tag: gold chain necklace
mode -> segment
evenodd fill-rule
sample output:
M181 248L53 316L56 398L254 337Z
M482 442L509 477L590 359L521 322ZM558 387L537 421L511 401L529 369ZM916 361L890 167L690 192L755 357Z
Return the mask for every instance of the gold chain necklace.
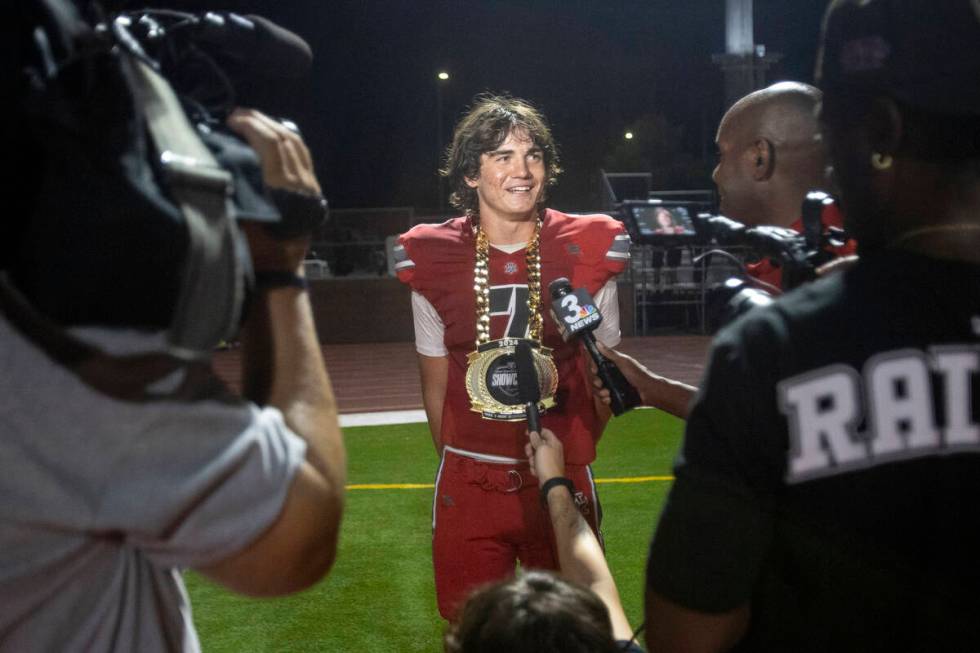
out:
M539 408L546 409L554 406L558 380L558 372L549 350L541 343L543 319L540 312L541 288L540 236L542 221L539 215L535 222L533 237L526 247L527 284L528 290L527 306L529 312L527 337L506 337L490 340L490 273L489 269L490 245L486 234L474 217L476 248L474 276L474 288L476 300L476 350L468 354L465 382L472 410L481 414L484 419L511 421L525 419L526 413L516 378L517 347L529 346L540 388Z
M474 285L476 304L476 343L477 347L490 341L490 289L489 268L490 244L485 232L477 222L476 229L476 258L474 272ZM529 338L541 344L542 318L539 310L541 297L540 290L541 269L539 239L542 223L541 219L537 217L533 236L526 248L526 256L529 322L528 334Z

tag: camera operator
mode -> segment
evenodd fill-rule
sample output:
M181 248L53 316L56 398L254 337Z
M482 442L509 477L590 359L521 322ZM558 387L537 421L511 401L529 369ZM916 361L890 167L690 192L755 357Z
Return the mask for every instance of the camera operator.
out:
M796 82L781 82L749 94L734 104L723 117L717 132L718 163L712 176L718 189L721 213L750 227L764 225L789 228L802 233L801 208L809 191L828 187L826 149L821 137L815 112L822 96L814 86ZM773 286L781 287L782 271L768 259L762 259L747 268L752 276ZM824 227L842 227L842 217L834 206L823 213ZM841 256L852 254L855 248L852 241L834 252Z
M166 251L167 269L123 267L117 262L156 225L133 214L135 241L107 230L101 222L86 225L105 235L104 263L121 280L145 287L133 300L64 307L58 321L42 310L28 279L55 271L90 278L74 259L28 260L22 254L32 229L13 231L0 285L0 456L4 463L0 493L0 651L196 651L200 649L180 571L188 566L236 593L267 597L298 591L318 581L334 563L343 506L346 461L331 386L323 364L302 275L307 236L275 241L262 228L246 227L253 265L270 283L258 284L243 325L244 388L251 401L231 396L212 373L206 356L177 355L167 334L172 322L153 303L167 306L167 277L179 276L180 251ZM308 150L298 135L257 111L239 109L227 123L259 153L265 186L291 194L320 195ZM85 200L108 214L126 199L98 193L100 176L112 173L95 167L78 171L95 191ZM48 41L57 47L79 46L92 33L77 19L76 41ZM19 5L16 24L32 34L34 15ZM72 18L73 5L48 1L63 22ZM115 297L116 288L98 287L85 295ZM57 194L59 177L52 178L49 189Z
M803 83L781 82L751 93L736 102L722 118L716 137L719 161L712 175L720 197L720 209L725 216L749 226L779 226L802 232L801 208L809 190L826 186L826 149L821 138L816 112L821 96L819 89ZM614 362L640 394L644 404L685 419L697 388L652 372L630 356L603 348L603 354ZM782 269L765 258L746 267L752 277L777 288L782 285ZM842 218L834 205L821 215L826 227L842 227ZM595 377L593 390L600 401L609 404L609 393ZM842 257L852 254L855 248L853 240L833 252Z
M703 384L689 419L673 485L651 545L647 577L647 644L655 651L800 651L966 651L980 647L977 588L980 583L975 499L980 493L980 384L980 85L980 6L972 0L835 0L827 11L818 78L824 93L821 120L842 193L848 230L858 239L861 257L855 267L806 286L744 316L717 336Z

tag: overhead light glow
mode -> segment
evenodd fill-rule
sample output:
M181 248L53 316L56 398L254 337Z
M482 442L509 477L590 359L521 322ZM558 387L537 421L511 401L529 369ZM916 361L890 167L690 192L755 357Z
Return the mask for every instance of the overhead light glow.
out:
M629 131L625 132L624 137L627 140L631 140L635 137L634 136L633 132Z
M449 76L448 72L442 71L440 71L437 75L438 79L444 81L448 80Z

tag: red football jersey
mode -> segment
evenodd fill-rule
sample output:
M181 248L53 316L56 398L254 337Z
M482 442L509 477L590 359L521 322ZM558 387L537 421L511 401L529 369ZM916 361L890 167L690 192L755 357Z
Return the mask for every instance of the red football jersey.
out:
M442 442L450 446L476 452L524 459L525 421L504 422L484 419L471 409L465 386L467 355L475 349L476 330L474 282L475 239L469 219L463 216L438 225L420 224L399 238L405 255L397 267L399 279L426 298L437 311L445 327L444 341L450 357L447 391L442 420ZM567 463L588 464L595 459L595 444L601 434L591 392L584 375L586 368L585 355L579 342L564 343L549 313L548 285L556 278L567 277L575 288L584 287L593 295L626 267L629 254L629 239L621 222L605 215L571 216L549 209L545 213L540 236L542 307L545 346L552 349L559 377L555 408L549 409L542 419L542 425L554 431L563 441ZM490 247L490 286L491 338L526 337L528 327L526 249L509 254Z

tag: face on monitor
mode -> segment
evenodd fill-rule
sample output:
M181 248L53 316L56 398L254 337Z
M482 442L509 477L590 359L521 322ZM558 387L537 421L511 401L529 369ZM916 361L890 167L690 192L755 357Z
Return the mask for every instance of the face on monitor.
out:
M681 206L651 205L630 206L640 238L651 237L659 237L684 236L691 237L695 235L694 225L687 207Z

